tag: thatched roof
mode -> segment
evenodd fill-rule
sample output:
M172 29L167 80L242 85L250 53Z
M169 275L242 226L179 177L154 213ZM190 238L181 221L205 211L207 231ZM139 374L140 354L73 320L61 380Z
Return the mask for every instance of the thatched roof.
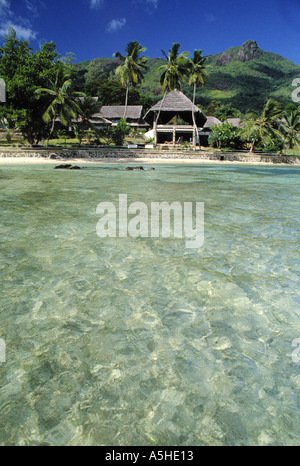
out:
M109 120L120 119L124 117L125 106L102 106L99 115L100 116ZM126 114L126 118L130 120L137 120L137 121L141 120L142 116L143 107L144 106L141 105L137 106L127 106Z
M176 90L173 90L166 95L165 99L162 99L150 109L147 113L144 118L146 122L151 124L154 120L157 113L160 111L159 124L165 124L169 122L174 116L179 115L182 119L191 124L192 124L192 111L194 111L196 120L197 126L201 127L205 124L206 118L201 111L196 105L193 105L192 101L180 91Z
M226 120L226 121L234 126L239 127L237 128L242 128L243 126L243 124L241 118L230 118Z
M209 128L219 124L222 124L222 122L218 119L216 117L210 116L205 117L207 118L206 122L204 126L204 128Z

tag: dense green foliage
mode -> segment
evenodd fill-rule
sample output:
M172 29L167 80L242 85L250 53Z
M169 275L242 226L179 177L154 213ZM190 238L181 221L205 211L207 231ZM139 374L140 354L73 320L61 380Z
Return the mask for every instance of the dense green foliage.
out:
M217 100L224 104L230 104L244 113L251 109L261 111L265 102L271 96L286 105L291 102L292 84L293 79L300 76L300 67L289 60L279 55L258 49L256 54L252 57L246 57L248 61L240 61L239 54L243 51L242 47L233 47L225 52L206 57L206 64L209 68L209 74L206 78L205 86L197 89L195 102L203 108L207 107L212 100ZM152 58L147 61L148 69L144 76L144 80L139 89L143 93L157 100L161 97L160 75L156 70L166 62L163 58ZM118 65L118 59L98 59L88 62L83 62L77 66L81 70L86 70L85 78L88 83L92 74L93 79L102 78L111 78L113 71ZM185 83L182 88L183 92L192 99L193 91L192 87Z
M251 143L251 152L257 144L259 144L266 148L275 141L280 140L281 138L283 144L284 136L284 132L282 129L281 118L283 109L279 103L273 99L268 99L261 113L255 112L249 112L246 116L242 132L243 137Z
M119 51L113 55L120 60L121 64L116 68L115 72L122 85L126 87L125 101L124 118L125 118L128 103L128 99L129 87L134 88L143 81L144 74L147 69L147 65L148 57L139 55L146 50L137 41L129 42L126 48L126 56L123 56Z
M233 107L230 103L224 104L223 104L219 101L217 101L213 100L208 106L204 112L206 115L213 116L217 118L221 121L224 121L229 118L239 118L243 115L242 114L239 110Z
M45 95L38 99L35 91L39 88L47 88L51 82L55 81L57 74L63 70L68 70L70 75L75 72L70 66L63 63L53 42L42 44L41 49L34 54L27 41L23 41L17 40L15 31L10 29L3 47L0 48L0 75L6 83L7 101L5 105L1 105L0 110L0 117L1 121L7 124L10 128L19 127L25 137L30 143L37 142L48 136L51 129L50 120L44 122L42 117L47 109L48 105L48 101Z
M104 127L100 129L98 129L96 133L99 139L103 139L104 143L108 145L112 143L118 146L122 146L124 143L125 138L130 132L130 126L128 125L127 124L125 119L121 119L116 127Z
M291 149L299 146L300 108L291 103L292 80L300 75L300 67L278 55L262 51L254 41L248 41L240 47L233 48L221 54L204 57L201 50L195 50L192 58L188 52L179 52L180 45L175 42L167 53L162 51L163 59L150 59L140 54L146 50L136 40L127 44L125 56L118 52L113 59L98 59L73 65L73 53L62 59L53 42L42 44L40 50L34 52L27 41L17 40L15 31L11 28L0 51L0 77L6 82L7 102L0 105L0 123L8 130L6 136L8 142L11 138L11 129L18 129L30 144L49 139L59 127L59 123L67 127L72 125L75 134L80 143L86 134L89 141L92 136L121 146L130 128L122 119L116 128L104 128L99 131L91 121L102 105L137 105L143 105L145 111L173 89L180 89L204 110L204 114L214 116L223 122L229 118L241 118L243 122L242 130L227 123L214 127L210 140L212 146L222 148L256 147L271 150ZM158 111L154 130L160 117ZM92 98L98 95L98 103Z
M212 147L216 147L220 149L223 148L228 148L241 149L243 146L243 142L242 138L241 129L236 127L226 122L225 123L214 126L209 140Z

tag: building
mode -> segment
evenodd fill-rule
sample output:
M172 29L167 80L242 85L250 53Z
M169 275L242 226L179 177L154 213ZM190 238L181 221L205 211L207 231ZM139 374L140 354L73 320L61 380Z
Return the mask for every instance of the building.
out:
M217 118L213 116L207 116L206 119L204 126L200 132L199 131L200 142L202 146L208 146L209 144L209 137L211 133L213 127L216 125L222 124L222 122Z
M158 144L170 144L174 145L180 140L189 142L193 140L194 134L193 117L192 113L194 112L195 120L198 132L202 129L206 121L206 118L200 109L195 105L193 105L192 101L180 91L174 90L169 93L149 110L144 117L144 120L154 129L148 133L148 137L155 137ZM176 119L180 119L180 124L173 123ZM156 125L156 120L158 117L157 126Z
M242 118L228 118L226 121L226 122L231 124L236 127L241 128L243 128L243 123L241 119Z
M149 124L145 122L142 116L143 112L143 108L142 104L137 106L127 106L125 114L125 106L102 106L99 114L94 115L94 117L98 117L103 118L111 122L112 126L116 126L122 118L126 118L127 124L133 128L140 129L145 128L149 128Z

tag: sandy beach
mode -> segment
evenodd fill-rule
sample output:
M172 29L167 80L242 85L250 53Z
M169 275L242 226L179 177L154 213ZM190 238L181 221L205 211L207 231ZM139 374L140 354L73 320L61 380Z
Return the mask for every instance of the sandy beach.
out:
M76 165L99 164L115 163L134 164L142 165L140 164L210 164L249 165L257 165L286 166L291 164L267 162L248 160L250 161L231 161L225 160L225 161L196 158L153 158L116 158L90 159L82 159L78 158L62 160L60 159L55 160L51 159L34 157L0 157L0 165L51 165L53 166L65 163L78 164ZM291 165L300 165L300 163L296 162Z

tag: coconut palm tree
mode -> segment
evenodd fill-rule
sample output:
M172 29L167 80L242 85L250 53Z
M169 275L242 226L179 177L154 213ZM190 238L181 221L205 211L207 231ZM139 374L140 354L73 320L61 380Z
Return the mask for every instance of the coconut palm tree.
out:
M51 123L49 135L47 142L47 147L50 138L53 132L56 119L59 118L60 122L66 127L71 119L76 117L76 111L80 110L74 98L84 95L82 93L71 91L72 81L68 72L67 73L63 67L60 67L57 72L55 81L50 81L50 88L40 88L35 91L38 97L47 96L49 99L48 105L43 115L43 120L47 123Z
M188 83L194 87L193 94L193 101L192 116L193 120L194 132L193 145L195 146L196 137L197 133L197 127L195 119L195 115L194 108L195 104L196 90L200 85L204 86L205 82L205 78L208 74L205 68L206 68L205 61L206 63L206 57L202 57L203 51L195 50L194 53L193 58L189 60L188 67L189 79Z
M282 116L282 127L285 139L285 148L287 149L300 147L300 107L287 111L285 111Z
M91 120L98 122L106 121L102 117L95 115L100 112L100 106L97 100L94 97L84 96L76 99L76 103L78 107L76 111L77 120L79 120L75 125L76 131L78 135L79 143L81 144L82 137L85 131L90 129L96 132L96 128L94 122L93 124Z
M126 87L126 95L125 100L124 119L126 118L126 114L127 110L129 89L131 87L136 87L136 85L141 83L144 77L144 73L147 69L147 65L148 57L139 55L146 50L137 41L129 42L126 48L126 56L124 56L119 52L113 54L113 56L119 58L122 64L118 66L115 71L116 75L119 77L121 84Z
M243 137L248 140L251 139L251 147L250 152L253 152L255 145L258 141L262 142L266 147L272 140L272 138L278 138L283 139L282 130L280 119L282 114L282 108L280 103L273 99L268 99L264 106L262 113L252 112L248 113L245 120L242 132Z
M157 71L162 73L160 78L160 82L162 89L164 93L156 119L154 125L154 134L155 146L157 143L157 126L161 110L163 106L167 93L171 91L176 89L180 90L182 81L187 77L188 69L188 64L187 57L189 56L189 52L181 52L179 55L180 43L173 43L171 48L167 54L164 50L161 50L162 54L166 61L166 63L160 66Z

